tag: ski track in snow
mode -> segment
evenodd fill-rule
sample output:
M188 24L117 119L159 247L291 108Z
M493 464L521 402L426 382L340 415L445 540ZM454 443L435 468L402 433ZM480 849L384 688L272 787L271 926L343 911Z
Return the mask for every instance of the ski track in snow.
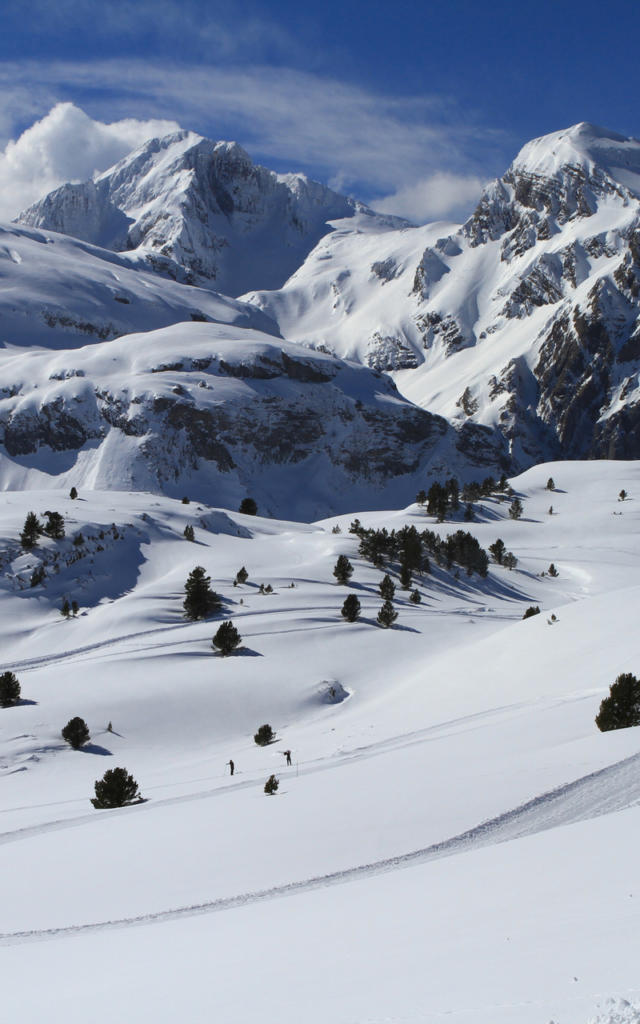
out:
M120 928L153 924L199 915L228 910L350 882L535 834L553 828L623 810L640 803L640 753L545 793L457 835L424 848L377 861L264 889L119 919L0 934L0 944L5 946ZM94 814L70 821L53 823L3 835L0 841L9 841L42 831L75 826L89 820L97 820ZM168 799L164 804L202 798L206 793ZM254 780L240 786L257 785ZM126 807L121 813L130 813Z

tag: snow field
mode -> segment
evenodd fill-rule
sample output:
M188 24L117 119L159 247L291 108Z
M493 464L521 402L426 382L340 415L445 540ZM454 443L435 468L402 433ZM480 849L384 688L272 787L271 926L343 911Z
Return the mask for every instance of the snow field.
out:
M67 983L86 995L97 1021L146 1016L159 1020L278 1020L294 1006L304 1022L429 1021L454 1013L464 1020L583 1022L601 1012L608 995L632 1000L637 919L633 849L639 799L636 729L599 735L593 722L600 700L619 671L638 671L635 620L638 560L636 494L640 494L640 471L629 462L540 465L512 482L526 509L520 522L509 520L507 502L483 501L479 522L436 524L414 505L402 512L357 513L364 525L470 530L485 548L499 536L520 560L514 572L492 566L487 581L439 571L416 581L424 602L415 608L397 588L397 629L375 627L381 572L359 560L347 516L309 525L263 520L142 494L85 492L73 503L65 493L4 493L0 510L0 550L14 543L27 511L56 507L86 535L114 523L124 539L61 570L44 591L15 590L14 558L0 581L2 666L17 671L27 704L0 711L0 875L12 881L3 898L2 925L9 1019L39 1020L53 990L71 1021L87 1006L63 999ZM205 566L243 638L243 651L224 660L210 649L217 622L187 623L181 614L184 580L196 563ZM89 804L94 780L116 763L133 772L148 803L119 811L95 812ZM93 735L88 753L68 750L58 732L75 713L86 719ZM331 572L340 552L354 563L353 587L338 587ZM364 620L348 625L338 614L346 593L358 593ZM251 736L263 721L277 729L277 743L258 749ZM78 619L64 622L57 609L66 591L81 604ZM261 789L273 770L282 779L278 796L267 800ZM326 701L327 685L335 680L350 696L338 705ZM70 954L79 971L53 981ZM49 929L68 929L44 942L25 941ZM246 586L231 586L241 564L250 572ZM542 615L520 621L528 604L540 604ZM188 521L196 525L196 545L181 537ZM559 579L538 575L553 560ZM258 583L272 583L274 595L257 594ZM238 769L232 780L224 764L231 756ZM293 750L294 766L284 768L285 748ZM126 925L147 915L147 928ZM551 475L559 490L544 490Z

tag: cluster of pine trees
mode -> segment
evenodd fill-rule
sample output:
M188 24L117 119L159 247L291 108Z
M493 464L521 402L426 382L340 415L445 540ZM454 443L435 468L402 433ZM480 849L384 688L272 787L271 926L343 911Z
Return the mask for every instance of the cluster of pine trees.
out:
M359 537L359 554L379 568L386 563L396 561L400 563L400 579L403 586L408 589L412 572L430 572L429 555L433 557L437 564L451 569L454 564L464 568L470 576L475 572L482 577L487 577L489 561L487 553L472 534L463 530L458 530L444 538L429 529L419 531L412 525L388 532L386 528L365 530L357 519L351 524L350 531Z

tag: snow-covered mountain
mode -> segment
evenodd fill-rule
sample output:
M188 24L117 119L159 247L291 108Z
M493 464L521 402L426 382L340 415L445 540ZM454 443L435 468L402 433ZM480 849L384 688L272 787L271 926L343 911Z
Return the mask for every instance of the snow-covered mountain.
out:
M33 347L67 349L116 338L130 333L157 329L183 322L206 321L256 329L264 333L279 336L277 325L253 306L214 292L159 278L128 258L60 234L10 225L0 225L0 343L4 348L29 350ZM1 383L7 388L12 382L5 376Z
M56 353L10 349L0 353L3 386L0 392L0 487L4 489L70 486L163 492L235 508L247 494L255 498L264 513L307 520L356 507L379 507L411 499L432 470L444 474L448 466L465 459L457 449L459 437L443 420L401 398L389 376L359 365L278 341L257 331L225 324L188 323Z
M192 132L184 131L148 142L92 181L62 186L20 215L18 221L26 225L61 232L107 248L132 251L144 266L186 282L203 285L234 296L253 288L280 288L328 229L327 220L360 215L380 227L398 225L401 220L377 215L359 203L338 194L301 174L279 175L253 163L247 153L235 142L212 142Z
M380 234L357 234L344 222L316 248L282 290L245 296L277 320L284 335L393 372L402 393L455 424L480 423L504 440L513 468L522 468L549 457L639 457L640 451L640 142L585 124L527 143L504 176L487 187L473 215L463 226L435 225Z

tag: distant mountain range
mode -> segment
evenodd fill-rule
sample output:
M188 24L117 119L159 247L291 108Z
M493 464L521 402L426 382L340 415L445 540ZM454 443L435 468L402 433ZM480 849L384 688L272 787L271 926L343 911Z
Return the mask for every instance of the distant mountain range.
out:
M541 461L563 458L638 458L640 451L640 142L583 123L526 144L504 176L488 186L467 223L417 226L380 215L300 175L277 175L253 164L241 147L182 132L149 142L90 183L62 186L0 232L2 337L0 406L1 486L43 486L43 476L108 480L111 486L188 490L224 505L252 492L272 513L302 517L346 509L357 494L359 507L407 503L418 481L452 472L464 478L518 471ZM53 359L33 347L63 349L91 346ZM155 350L163 353L162 378L149 378ZM216 325L195 330L194 320Z

